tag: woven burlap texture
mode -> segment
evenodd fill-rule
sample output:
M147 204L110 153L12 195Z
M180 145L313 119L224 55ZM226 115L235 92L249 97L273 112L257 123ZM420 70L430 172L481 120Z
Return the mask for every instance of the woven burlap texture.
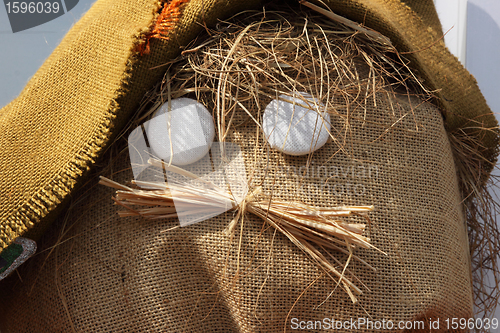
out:
M248 174L253 172L257 183L264 179L264 189L278 199L295 200L318 206L373 204L377 207L370 215L373 221L369 234L374 245L387 252L388 257L373 250L358 250L357 254L379 271L375 272L354 260L349 267L367 288L355 305L340 287L319 307L336 285L286 238L254 216L248 214L244 224L239 279L235 279L238 230L232 243L224 231L234 214L227 213L188 227L165 231L179 223L175 220L150 221L134 218L119 218L110 198L114 190L98 185L87 188L75 200L76 204L51 228L43 248L48 249L59 239L59 244L51 255L46 251L22 271L22 283L16 275L5 281L0 296L4 301L0 307L2 332L35 332L74 331L97 332L270 332L291 331L292 318L303 320L348 320L369 315L375 320L412 320L427 312L434 318L469 317L472 313L472 296L466 231L457 179L450 146L439 110L426 103L414 109L403 97L398 100L379 95L376 108L371 104L364 119L364 109L352 113L344 154L334 154L339 147L331 141L315 153L310 165L306 169L307 157L293 157L274 152L267 158L265 145L256 139L256 125L250 122L233 130L228 140L237 143L242 149ZM108 176L122 183L132 178L127 156L123 154L116 159ZM345 117L333 117L332 126L342 128ZM331 253L344 262L346 257L336 252ZM402 113L411 115L398 121ZM419 105L420 101L413 99L411 105Z

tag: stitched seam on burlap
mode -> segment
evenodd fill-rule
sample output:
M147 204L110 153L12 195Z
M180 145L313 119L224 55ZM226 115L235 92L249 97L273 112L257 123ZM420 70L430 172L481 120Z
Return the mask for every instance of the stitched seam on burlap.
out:
M170 36L176 30L180 17L181 19L185 5L191 0L172 0L164 5L162 10L157 19L155 24L150 32L146 34L144 38L144 42L137 47L137 51L142 55L149 54L150 50L150 40L154 38L159 39L170 40Z

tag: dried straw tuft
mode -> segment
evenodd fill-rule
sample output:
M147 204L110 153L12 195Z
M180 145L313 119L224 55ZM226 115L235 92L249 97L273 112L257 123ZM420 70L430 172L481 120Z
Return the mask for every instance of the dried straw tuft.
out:
M467 222L474 285L475 307L478 314L485 318L491 318L495 311L500 298L500 269L499 265L500 251L500 224L496 217L500 215L500 207L498 193L499 176L497 167L491 165L490 161L484 159L482 152L485 148L473 138L478 136L468 134L465 129L449 134L450 141L454 150L455 162L457 167L462 195L464 199L464 204ZM482 127L478 123L478 128Z
M157 182L148 182L132 181L134 185L146 186L150 189L141 189L128 187L101 176L100 184L117 189L115 203L126 209L118 212L120 217L139 216L150 219L178 218L179 214L176 209L176 205L181 205L185 208L193 207L184 214L196 214L205 208L209 210L215 207L229 203L233 210L237 211L236 215L227 228L227 234L231 235L235 227L244 217L247 212L257 215L286 236L299 248L306 253L331 276L336 276L343 287L353 302L357 302L356 295L360 295L362 291L340 272L312 244L330 249L339 250L343 252L373 268L351 252L357 247L368 248L377 248L370 244L370 239L362 235L365 229L366 225L362 223L347 223L337 219L355 215L363 217L369 222L367 213L373 210L373 206L334 207L324 208L311 206L298 202L286 202L272 199L262 194L260 186L249 192L245 199L238 203L231 192L212 184L208 184L210 188L201 188L184 183L174 185ZM161 165L168 171L183 175L193 179L201 179L195 175L183 169L168 164L159 160L149 160L150 165ZM339 245L345 246L348 250L342 249ZM170 191L175 189L175 195Z

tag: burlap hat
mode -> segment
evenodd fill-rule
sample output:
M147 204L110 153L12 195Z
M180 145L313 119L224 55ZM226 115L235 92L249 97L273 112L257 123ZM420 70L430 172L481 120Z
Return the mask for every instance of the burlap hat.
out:
M99 0L68 33L60 44L29 82L18 97L2 109L0 145L1 174L0 203L2 214L0 225L0 252L20 236L37 239L69 202L72 193L82 185L88 172L97 162L137 108L144 93L163 77L164 71L161 65L176 57L197 35L203 28L243 10L262 6L262 1L175 0L165 4L150 0L111 1ZM435 102L441 109L446 132L476 153L463 162L461 152L455 152L456 162L474 166L481 176L473 178L478 187L483 185L494 165L498 154L498 124L473 78L444 45L443 32L432 1L397 1L330 0L323 3L339 14L386 35L398 51L407 58L414 73L423 79L425 87L436 96ZM167 9L159 19L159 13L163 6Z

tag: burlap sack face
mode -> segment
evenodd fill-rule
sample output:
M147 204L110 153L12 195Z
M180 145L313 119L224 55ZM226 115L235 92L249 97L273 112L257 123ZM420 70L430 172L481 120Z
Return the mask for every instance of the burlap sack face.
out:
M431 318L469 317L472 313L472 297L466 232L455 170L449 144L439 110L425 103L413 109L405 96L394 98L379 94L376 108L370 105L363 122L364 110L351 115L344 153L336 153L338 146L331 141L315 153L309 168L306 157L290 157L267 149L256 137L256 126L250 122L236 128L229 138L243 149L248 174L254 171L256 179L264 179L264 190L284 200L300 200L317 206L374 204L376 209L371 215L373 224L369 232L373 244L389 254L384 255L372 250L360 250L355 253L376 268L377 272L354 260L348 267L367 288L356 304L329 278L288 240L255 216L247 215L244 221L241 250L238 256L239 226L232 240L223 233L234 214L227 213L192 226L168 230L178 223L173 220L148 221L132 218L118 218L110 197L114 191L99 185L90 186L52 229L39 257L22 273L23 283L14 275L4 282L0 297L5 300L0 306L2 332L108 331L161 332L267 332L290 331L299 321L347 320L371 316L372 320L398 321ZM123 183L132 178L127 156L123 154L113 160L112 172L105 175ZM345 128L344 117L334 117L331 124L338 129ZM347 256L331 251L333 255L344 263ZM58 245L49 256L50 247L57 239ZM419 105L421 101L413 99L411 105Z

